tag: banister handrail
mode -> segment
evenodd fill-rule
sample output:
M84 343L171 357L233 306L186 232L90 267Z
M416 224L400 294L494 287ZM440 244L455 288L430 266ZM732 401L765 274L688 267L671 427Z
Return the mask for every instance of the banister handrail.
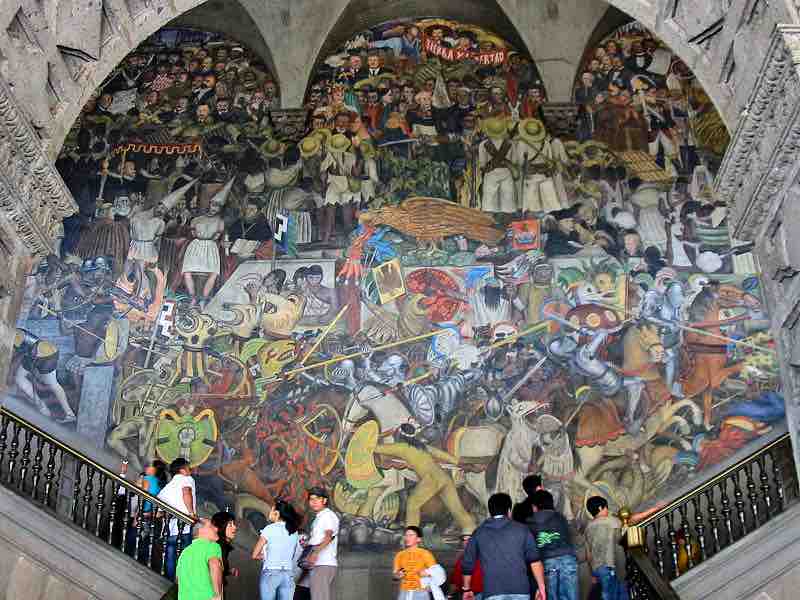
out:
M120 486L124 487L151 503L162 511L169 514L173 517L183 521L189 525L195 524L198 520L178 510L177 510L133 483L113 472L76 449L70 447L24 418L10 411L4 407L0 405L0 416L5 416L21 425L49 443L68 453L80 461L88 465L95 471L100 473Z
M793 461L790 435L784 432L760 448L751 452L645 518L637 524L628 526L629 510L621 511L620 517L626 526L623 542L628 558L628 581L632 600L668 600L676 598L669 583L739 541L785 510L798 496L798 482Z
M633 548L628 550L628 555L633 564L631 566L639 571L641 583L647 587L649 592L648 597L660 600L681 600L678 595L668 582L661 578L655 567L641 548Z
M767 453L790 438L790 434L786 432L765 446L742 458L710 479L690 490L636 524L635 527L643 528L677 509L689 499L702 493L716 485L740 469L744 464L752 462L760 456Z

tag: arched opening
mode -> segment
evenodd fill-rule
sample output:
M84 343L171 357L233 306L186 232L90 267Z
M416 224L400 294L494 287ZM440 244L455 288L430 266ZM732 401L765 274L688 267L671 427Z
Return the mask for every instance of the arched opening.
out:
M342 51L344 45L357 34L373 30L373 34L381 37L387 33L393 35L390 21L396 26L418 20L430 15L466 25L473 24L500 37L504 45L531 57L517 29L496 1L484 2L476 0L468 0L464 2L451 2L445 1L433 2L392 0L387 2L373 3L363 0L356 0L348 3L336 22L327 35L315 62L313 72L317 73L323 66L326 60Z
M58 162L83 211L66 224L59 256L48 257L29 275L12 368L12 405L94 441L140 468L154 457L188 456L195 466L212 465L203 501L264 509L279 497L302 504L310 486L327 486L333 506L346 517L340 546L360 552L391 549L403 524L423 524L436 548L451 549L484 515L488 493L503 490L522 500L522 477L539 471L568 518L579 517L587 493L603 493L616 507L653 502L704 475L783 418L776 403L778 378L760 282L748 246L731 242L727 210L710 191L715 159L700 149L678 62L637 53L647 33L635 23L614 23L589 43L611 63L602 110L548 106L535 62L509 18L493 3L469 1L437 7L421 2L356 2L343 9L309 79L305 113L273 110L270 56L253 48L262 65L226 36L195 29L221 7L211 3L162 29L123 63L84 111ZM172 69L184 61L204 70L170 103ZM289 40L271 56L287 56L295 43L308 53L309 38ZM744 420L752 420L746 435L727 435Z

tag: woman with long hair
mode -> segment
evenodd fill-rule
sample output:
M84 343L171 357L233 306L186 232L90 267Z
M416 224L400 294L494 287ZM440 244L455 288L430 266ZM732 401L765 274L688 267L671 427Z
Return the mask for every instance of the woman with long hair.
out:
M233 540L235 537L238 529L235 516L229 512L221 511L213 515L211 521L216 528L219 536L218 543L222 551L223 575L223 587L227 584L228 576L235 577L239 576L239 570L230 566L229 556L233 549Z
M263 560L262 572L259 587L261 600L292 600L294 594L295 584L294 574L297 560L301 552L298 531L301 519L291 504L279 499L269 514L270 523L261 531L259 539L252 552L252 559Z

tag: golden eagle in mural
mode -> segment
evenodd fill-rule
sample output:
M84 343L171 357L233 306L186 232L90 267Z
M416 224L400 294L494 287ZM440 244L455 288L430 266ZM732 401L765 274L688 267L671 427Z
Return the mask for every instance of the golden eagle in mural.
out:
M497 243L504 237L504 232L496 227L492 216L479 210L464 207L446 200L427 197L411 197L396 206L384 207L362 213L359 218L359 222L367 227L372 226L386 225L404 234L414 237L418 241L434 244L450 236L461 236L486 243Z

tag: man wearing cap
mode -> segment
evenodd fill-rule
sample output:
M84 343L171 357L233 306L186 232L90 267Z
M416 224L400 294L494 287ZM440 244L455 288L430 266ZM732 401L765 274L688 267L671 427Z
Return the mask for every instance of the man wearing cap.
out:
M307 558L307 562L312 565L309 576L309 581L312 600L332 600L335 596L335 584L336 570L338 565L337 558L339 526L339 518L328 506L329 497L327 491L321 487L313 487L308 491L309 505L315 516L312 526L308 544L314 548Z
M522 188L521 207L522 211L528 213L548 213L560 210L563 206L554 178L557 168L558 160L566 157L556 156L554 145L549 137L541 120L533 118L521 121L518 128L519 143L516 148L518 155L515 162L521 165ZM557 146L563 148L559 141Z
M483 174L482 194L481 207L483 211L494 213L513 213L517 211L514 184L515 175L518 171L517 166L513 164L515 154L514 149L514 142L508 138L507 120L497 117L490 117L483 120L482 128L488 139L481 142L478 148L478 162Z

